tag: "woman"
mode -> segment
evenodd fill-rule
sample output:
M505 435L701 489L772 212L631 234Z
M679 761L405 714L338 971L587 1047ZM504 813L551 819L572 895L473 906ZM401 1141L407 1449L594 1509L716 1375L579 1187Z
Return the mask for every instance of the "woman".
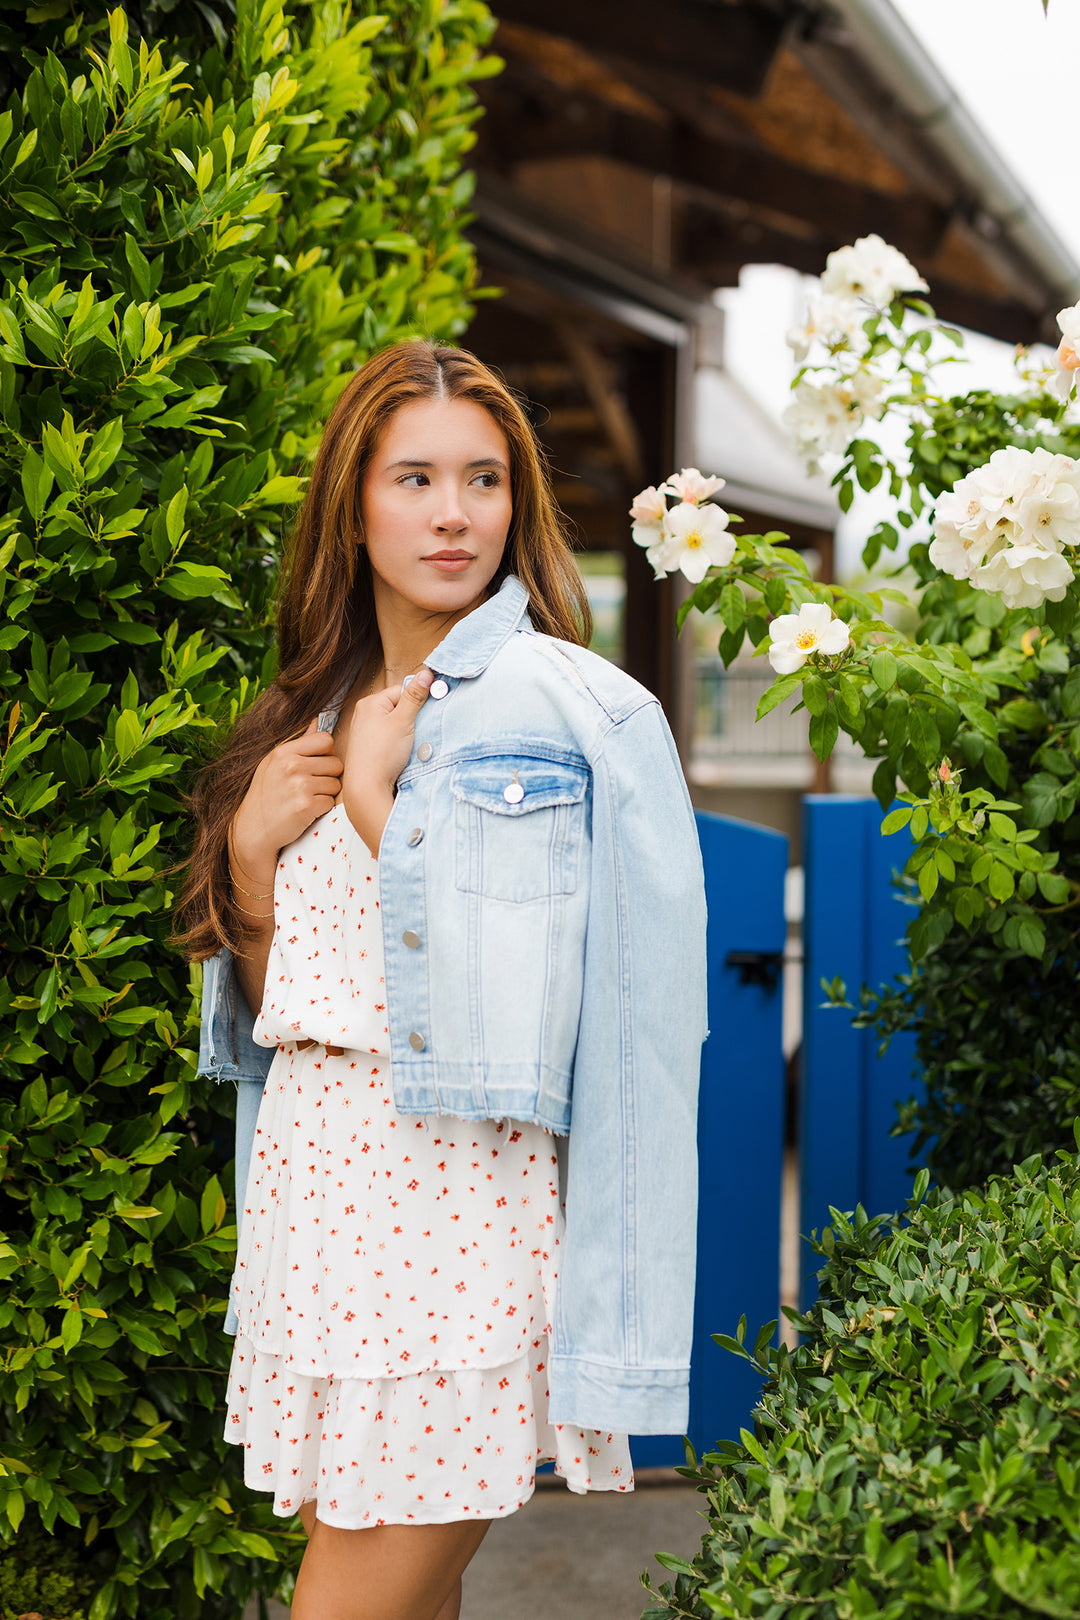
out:
M530 425L507 387L469 353L415 342L379 354L354 377L328 422L284 578L279 613L279 673L196 788L197 833L185 903L190 955L205 959L201 1072L239 1081L237 1179L240 1220L227 1436L244 1446L247 1483L275 1491L275 1512L300 1514L310 1537L295 1592L295 1620L456 1620L462 1572L490 1522L528 1500L537 1459L552 1456L573 1490L632 1488L626 1435L685 1430L694 1264L696 1079L704 1021L704 899L693 817L670 735L653 696L582 646L588 608Z

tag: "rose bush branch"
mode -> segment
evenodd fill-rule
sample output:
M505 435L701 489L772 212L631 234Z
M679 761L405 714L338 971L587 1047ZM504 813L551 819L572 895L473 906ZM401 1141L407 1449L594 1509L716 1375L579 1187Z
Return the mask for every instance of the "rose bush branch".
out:
M810 746L825 761L844 730L867 758L878 761L872 786L884 808L900 792L927 799L946 751L976 777L971 789L1018 802L1026 860L1039 856L1007 895L1000 873L1010 861L936 860L941 833L928 822L907 870L914 881L936 872L935 888L911 934L912 952L920 957L953 928L1002 930L1002 943L1036 956L1045 946L1038 875L1050 878L1061 851L1056 827L1067 825L1080 797L1075 761L1080 734L1080 686L1067 682L1049 710L1038 694L1070 671L1080 592L1073 570L1080 535L1080 429L1066 411L1079 369L1080 310L1061 312L1062 340L1052 374L1029 367L1012 396L974 393L946 398L933 388L933 367L950 361L935 350L935 330L957 344L960 335L932 325L925 284L909 262L875 237L832 255L803 325L789 338L801 363L787 425L810 465L832 455L841 505L887 478L896 510L869 538L863 558L870 566L931 508L934 537L910 547L920 623L909 637L886 620L887 603L910 605L911 595L888 586L866 590L817 583L781 532L742 536L732 529L739 520L716 503L724 482L689 468L636 498L633 539L645 547L658 577L679 568L695 587L680 611L680 627L693 609L720 617L719 653L727 667L749 647L770 659L778 677L759 705L759 719L786 700L808 713ZM905 417L909 463L902 471L864 431L888 410ZM989 838L985 820L973 838Z

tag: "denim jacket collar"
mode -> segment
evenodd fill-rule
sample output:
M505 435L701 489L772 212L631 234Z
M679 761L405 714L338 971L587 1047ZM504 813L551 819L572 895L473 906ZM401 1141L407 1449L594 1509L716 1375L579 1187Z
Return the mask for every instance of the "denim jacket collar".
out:
M498 592L455 625L425 661L428 667L441 674L456 678L472 678L482 673L508 639L527 617L528 595L520 580L510 574L503 582Z

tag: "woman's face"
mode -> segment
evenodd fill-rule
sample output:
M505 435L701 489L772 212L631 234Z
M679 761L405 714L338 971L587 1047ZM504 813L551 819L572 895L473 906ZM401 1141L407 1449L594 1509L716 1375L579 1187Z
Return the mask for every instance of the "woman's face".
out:
M377 607L410 607L437 614L460 613L480 602L500 563L512 515L509 456L505 436L490 414L472 401L432 399L404 404L390 419L365 476L362 489L364 538L373 574Z

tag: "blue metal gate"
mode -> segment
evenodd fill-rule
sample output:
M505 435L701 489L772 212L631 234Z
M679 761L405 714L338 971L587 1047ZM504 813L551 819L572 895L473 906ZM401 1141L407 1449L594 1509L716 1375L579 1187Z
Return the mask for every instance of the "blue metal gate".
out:
M875 800L831 795L804 798L803 844L805 869L803 1050L800 1143L800 1232L804 1235L829 1223L829 1206L851 1211L860 1202L870 1215L902 1207L910 1191L911 1175L907 1167L910 1139L890 1137L896 1102L915 1091L913 1037L896 1037L880 1057L875 1031L853 1029L849 1012L827 1005L820 981L841 977L851 1001L856 1002L863 983L877 987L907 970L909 958L902 939L913 912L896 895L893 876L905 863L912 847L908 832L881 836L882 811ZM804 1244L803 1301L808 1304L816 1293L815 1270L819 1263Z
M760 1383L751 1368L712 1344L713 1332L733 1333L740 1315L746 1314L749 1333L780 1314L780 1228L785 1096L781 1022L780 970L785 939L784 898L787 840L775 832L723 817L698 813L709 912L708 959L710 1036L703 1047L699 1118L700 1200L689 1436L699 1453L746 1426ZM800 1233L827 1224L829 1205L848 1210L861 1202L870 1213L901 1207L910 1189L907 1140L890 1137L896 1102L915 1089L913 1041L902 1036L879 1058L875 1032L852 1029L850 1013L826 1005L821 980L842 977L853 1000L864 982L877 987L907 968L903 937L911 912L897 897L892 880L910 852L907 833L882 838L876 800L832 795L804 799L804 1001L800 1112ZM636 1466L678 1464L684 1459L681 1436L635 1437L631 1446ZM817 1262L804 1243L802 1299L813 1300Z
M779 1314L780 1217L785 1094L781 1030L781 966L785 940L784 887L788 845L781 834L723 817L699 812L697 820L702 849L709 916L707 943L710 1035L703 1047L698 1134L700 1161L698 1251L689 1435L699 1453L745 1426L761 1382L750 1368L712 1343L713 1332L732 1332L740 1315L746 1313L750 1333ZM685 1460L681 1436L634 1437L631 1451L637 1467L680 1464Z

